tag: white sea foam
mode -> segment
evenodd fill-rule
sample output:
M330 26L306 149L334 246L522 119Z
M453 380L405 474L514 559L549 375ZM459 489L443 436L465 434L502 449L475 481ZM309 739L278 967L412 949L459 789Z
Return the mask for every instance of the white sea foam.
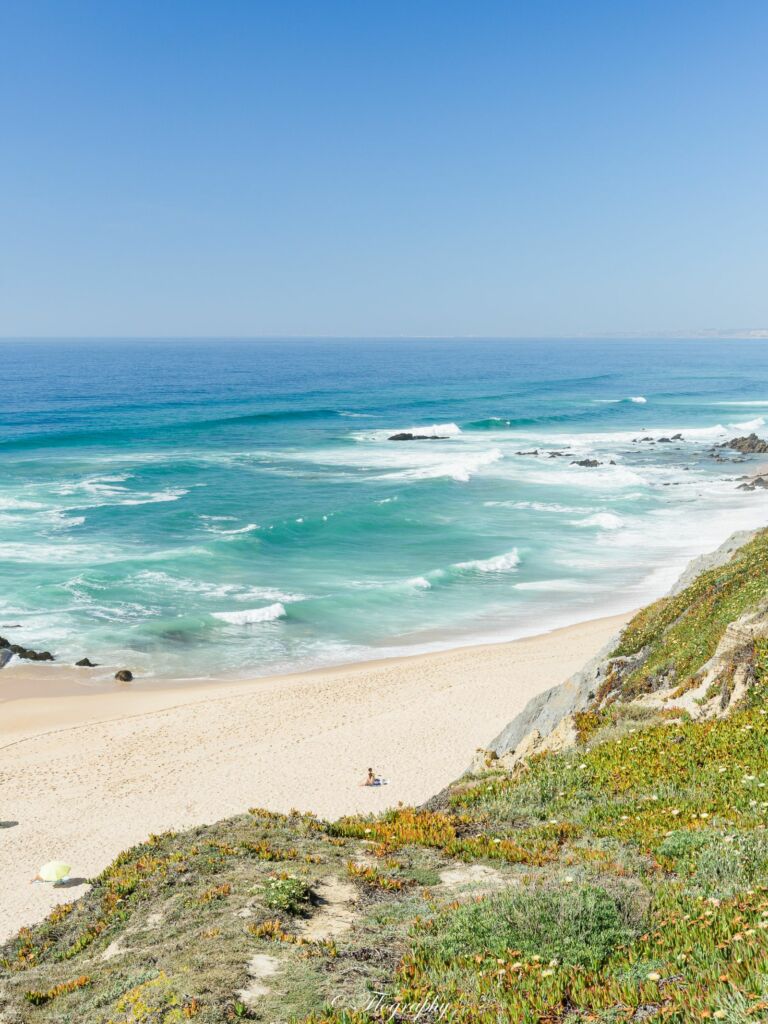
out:
M407 584L418 589L430 589L432 585L429 580L422 576L418 576L408 580Z
M128 506L177 501L189 493L188 489L181 487L170 487L160 491L141 494L121 500L117 504Z
M581 581L570 578L563 578L559 579L552 579L523 582L514 584L514 589L522 591L583 591L586 587Z
M586 528L596 526L605 530L614 530L621 529L624 525L624 521L621 516L610 512L600 512L581 520L572 520L569 525Z
M101 545L71 544L60 541L56 543L44 544L36 540L30 543L12 542L0 543L0 559L18 563L83 564L87 565L115 561L115 551Z
M554 502L502 500L491 500L483 502L484 507L501 507L544 512L579 514L587 514L594 511L594 507L588 506L571 506Z
M53 509L39 514L40 518L48 522L56 529L70 529L84 524L86 520L86 516L72 516L66 515L64 510Z
M398 429L391 432L393 433L409 433L434 437L450 437L457 436L462 433L461 429L456 423L449 423L433 424L425 426L419 425L405 428L402 430Z
M286 612L283 604L279 602L262 608L230 612L212 613L213 617L225 622L236 625L247 625L269 621L285 616Z
M761 416L747 421L730 423L729 426L735 429L754 431L759 429L765 425L766 421L764 417Z
M43 503L34 501L30 501L10 497L12 498L0 498L0 510L6 511L25 510L37 510L45 507Z
M419 425L405 427L396 427L363 431L359 431L350 435L355 440L365 442L388 442L393 435L401 433L407 433L435 439L450 439L463 434L461 429L456 423L443 423L439 424ZM390 444L404 445L408 442L394 442Z
M131 578L130 582L143 586L160 587L184 593L195 594L208 599L229 598L240 602L245 601L264 600L286 604L305 600L305 595L300 593L288 593L276 588L223 583L219 584L210 583L202 580L194 580L182 577L176 577L161 571L143 570Z
M647 398L643 396L631 396L626 398L604 399L593 399L593 404L618 404L626 401L637 404L647 404Z
M502 573L514 570L520 563L519 551L515 548L506 553L486 559L473 560L454 564L453 568L466 571Z
M413 481L430 479L449 478L459 482L468 482L476 472L504 458L501 449L496 448L489 451L465 454L449 461L436 462L432 464L385 474L381 478L409 480Z
M222 529L214 527L205 527L210 532L220 536L235 536L250 533L260 529L259 524L252 523L240 528L228 529Z

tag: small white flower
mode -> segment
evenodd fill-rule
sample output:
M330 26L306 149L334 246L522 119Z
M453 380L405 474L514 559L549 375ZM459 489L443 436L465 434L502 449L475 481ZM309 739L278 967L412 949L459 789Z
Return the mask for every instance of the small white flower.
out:
M647 980L654 982L658 982L661 978L661 976L658 972L652 971L647 974Z

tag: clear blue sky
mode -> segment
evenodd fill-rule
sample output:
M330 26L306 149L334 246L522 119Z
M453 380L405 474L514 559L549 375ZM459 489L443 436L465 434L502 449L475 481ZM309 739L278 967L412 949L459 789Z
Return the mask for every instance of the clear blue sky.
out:
M768 3L731 0L461 2L289 0L1 0L0 5L0 335L533 335L768 325Z

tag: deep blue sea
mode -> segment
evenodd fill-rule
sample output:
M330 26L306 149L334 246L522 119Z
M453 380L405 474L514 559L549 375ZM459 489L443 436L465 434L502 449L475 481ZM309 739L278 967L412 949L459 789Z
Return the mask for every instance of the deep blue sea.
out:
M397 339L377 341L73 341L0 343L4 385L0 402L0 632L17 642L51 649L62 662L82 657L147 675L255 674L522 635L638 605L663 593L685 562L738 529L768 522L768 495L737 490L739 479L766 458L715 460L712 446L738 433L768 434L768 350L764 342L666 341L485 341ZM400 430L443 435L444 440L389 441Z

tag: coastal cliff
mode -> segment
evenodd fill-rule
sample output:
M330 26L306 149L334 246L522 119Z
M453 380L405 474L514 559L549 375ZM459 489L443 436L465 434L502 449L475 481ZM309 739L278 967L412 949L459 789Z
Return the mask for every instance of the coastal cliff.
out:
M577 737L576 716L590 708L604 707L610 696L614 697L618 684L647 660L648 652L646 646L632 651L628 657L623 652L621 631L613 638L576 674L561 684L531 699L526 706L489 745L488 750L480 750L473 764L473 770L482 769L498 758L509 766L528 757L536 751L557 750L573 745ZM743 547L758 536L756 531L739 531L730 537L714 551L693 559L671 589L666 600L682 594L700 578L730 563ZM761 608L753 622L743 625L750 635L762 627L763 617ZM674 695L676 687L672 686L654 699L659 706ZM730 655L730 638L738 627L735 622L727 633L726 650ZM695 714L697 705L690 706L699 694L691 692L685 702ZM738 575L737 586L742 581Z
M119 856L79 901L59 907L40 926L24 930L1 950L0 1020L13 1024L61 1021L110 1023L253 1020L340 1024L419 1020L559 1022L754 1020L764 1015L768 952L768 530L736 538L692 567L668 596L642 610L601 654L569 681L534 700L493 742L467 774L425 806L326 823L311 815L282 815L258 809L211 826L156 836Z

